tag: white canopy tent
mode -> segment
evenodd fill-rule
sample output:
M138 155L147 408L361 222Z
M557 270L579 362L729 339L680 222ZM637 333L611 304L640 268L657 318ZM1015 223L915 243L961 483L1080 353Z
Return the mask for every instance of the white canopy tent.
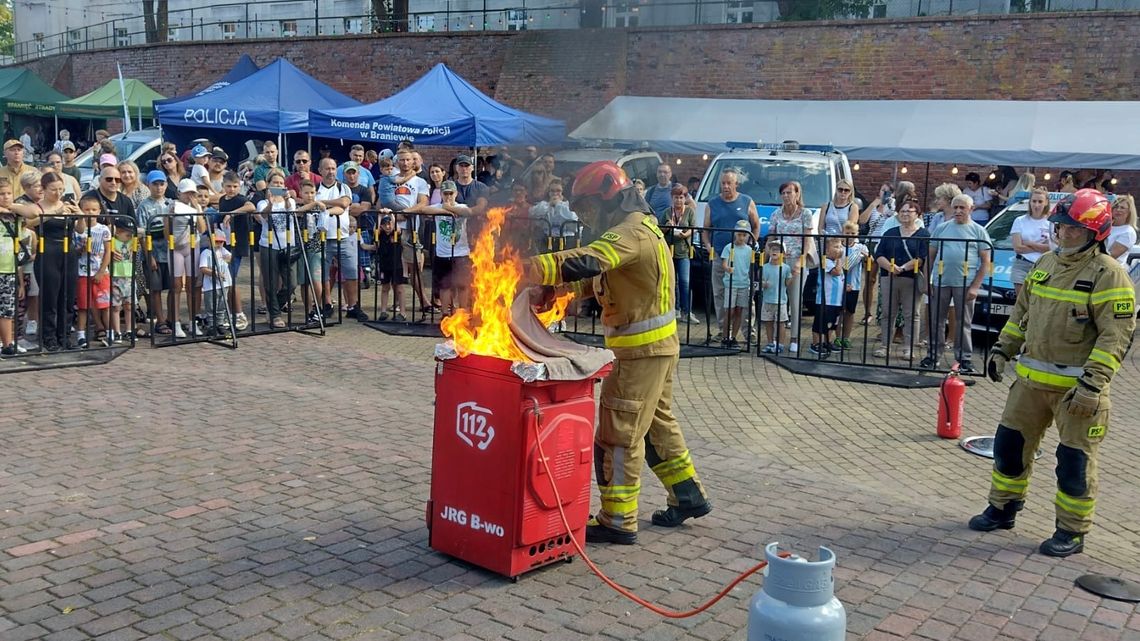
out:
M777 143L792 139L804 144L831 144L854 159L866 160L1140 170L1140 102L1110 101L1077 102L960 100L842 101L718 99L620 96L570 134L571 139L629 144L647 143L655 150L671 153L712 153L726 150L726 141Z

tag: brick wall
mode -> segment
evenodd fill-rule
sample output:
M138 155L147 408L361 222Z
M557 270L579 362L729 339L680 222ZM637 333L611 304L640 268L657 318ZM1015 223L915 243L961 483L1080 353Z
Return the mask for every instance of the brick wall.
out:
M280 55L335 88L368 103L404 88L437 62L445 62L486 93L512 106L564 119L572 129L618 95L644 95L786 99L897 99L1140 100L1140 48L1126 44L1140 42L1140 11L887 20L700 26L679 29L581 30L379 35L206 43L179 43L51 57L26 65L65 93L79 96L115 76L115 62L121 63L126 76L139 78L165 95L177 95L208 84L224 73L243 52L263 65ZM861 163L857 186L867 194L895 171L892 164ZM953 178L948 166L931 168L930 185ZM704 164L699 158L685 158L679 173L688 176ZM1140 180L1132 172L1121 175L1121 189L1140 189ZM908 167L920 189L925 182L925 165ZM1078 130L1084 123L1057 123Z

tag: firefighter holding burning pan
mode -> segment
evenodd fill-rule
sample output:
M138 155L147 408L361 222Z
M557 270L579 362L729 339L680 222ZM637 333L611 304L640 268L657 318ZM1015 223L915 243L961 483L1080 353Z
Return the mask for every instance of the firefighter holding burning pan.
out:
M674 276L671 251L648 206L622 169L612 162L602 161L585 166L576 176L572 188L572 208L587 227L604 231L597 240L584 247L535 256L527 262L527 279L549 294L556 285L585 297L593 296L601 304L605 344L617 357L611 374L602 383L599 423L595 438L595 470L601 496L601 509L587 526L586 541L625 544L636 544L638 525L638 503L643 462L647 462L668 492L668 509L653 512L652 521L657 526L678 527L687 519L704 516L712 510L694 467L679 424L671 409L673 378L679 354L674 295Z

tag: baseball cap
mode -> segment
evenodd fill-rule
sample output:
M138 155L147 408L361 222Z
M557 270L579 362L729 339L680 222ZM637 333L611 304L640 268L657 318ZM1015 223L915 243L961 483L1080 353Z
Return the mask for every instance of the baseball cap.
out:
M216 229L213 235L214 242L226 242L228 239L225 232L220 229Z
M4 143L3 148L5 151L15 146L19 146L19 147L23 148L23 144L19 140L15 139L9 139Z
M61 150L70 150L74 151L76 148L74 144L70 141L63 141L61 144Z
M383 215L380 219L380 223L382 224L387 223L391 223L392 221L392 216L390 215Z
M212 155L210 151L203 145L199 144L194 147L191 151L192 157L196 158L208 156Z
M462 164L473 165L473 162L471 157L467 155L458 155L456 159L456 165Z
M113 219L113 223L116 228L123 229L135 230L136 226L134 219L128 216L118 216Z
M229 159L228 154L220 147L214 146L212 153L212 157L215 159L219 159L225 161Z
M441 192L457 192L457 186L455 182L450 180L447 180L442 182L440 189Z
M149 185L155 182L167 182L167 177L165 173L159 170L152 170L147 173L145 182Z
M738 232L751 232L752 228L750 222L747 220L738 220L734 226L734 230Z
M179 181L178 186L178 193L197 192L197 185L192 179L184 178Z
M118 160L113 154L107 153L103 154L99 157L99 165L118 165Z
M390 149L384 149L379 152L378 157L382 159L392 159L394 156L394 152Z
M359 173L359 166L355 161L349 161L343 164L343 171L346 172L350 171L354 171Z

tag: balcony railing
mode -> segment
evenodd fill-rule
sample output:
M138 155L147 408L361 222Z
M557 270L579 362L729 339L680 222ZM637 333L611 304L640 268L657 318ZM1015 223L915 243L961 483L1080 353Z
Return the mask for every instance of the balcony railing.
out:
M339 14L323 2L312 2L308 11L297 11L298 0L266 0L259 2L217 4L169 12L164 33L147 32L143 15L78 26L70 30L15 43L15 62L59 54L137 46L155 42L204 42L243 39L274 39L294 37L330 37L393 32L451 32L571 29L588 27L619 28L754 23L783 20L904 18L922 16L1003 14L1140 9L1140 0L677 0L658 0L551 2L531 0L484 0L481 10L458 10L459 0L439 0L411 3L420 10L404 16L378 16L374 14ZM424 11L422 7L434 4L436 10ZM507 1L515 6L500 6Z

